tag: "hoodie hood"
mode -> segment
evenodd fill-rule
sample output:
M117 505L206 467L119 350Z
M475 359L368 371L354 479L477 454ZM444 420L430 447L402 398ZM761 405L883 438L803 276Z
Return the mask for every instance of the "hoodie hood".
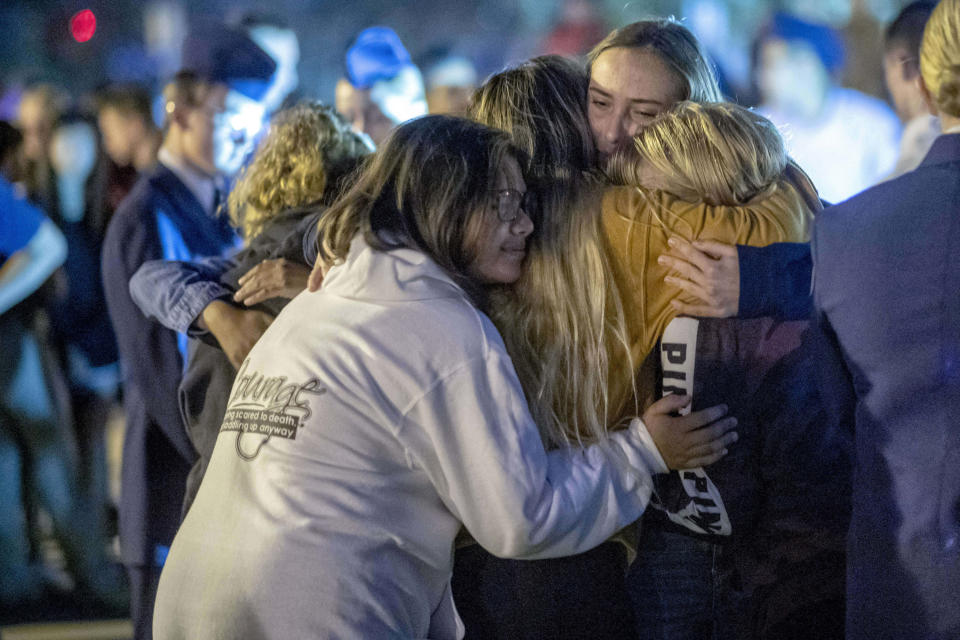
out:
M419 250L404 248L382 251L372 249L359 233L352 241L347 258L344 262L331 268L324 279L322 292L347 298L370 300L410 301L446 298L462 298L469 299L466 293L448 274L428 256Z

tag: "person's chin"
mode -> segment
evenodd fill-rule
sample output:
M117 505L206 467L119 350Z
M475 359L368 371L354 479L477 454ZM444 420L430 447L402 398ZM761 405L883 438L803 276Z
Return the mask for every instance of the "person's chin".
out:
M510 284L516 282L521 276L523 272L523 258L521 257L518 259L514 259L499 269L500 281L505 284Z
M519 263L517 264L502 265L493 272L489 274L488 281L491 284L507 285L515 283L519 279L522 274L522 269Z

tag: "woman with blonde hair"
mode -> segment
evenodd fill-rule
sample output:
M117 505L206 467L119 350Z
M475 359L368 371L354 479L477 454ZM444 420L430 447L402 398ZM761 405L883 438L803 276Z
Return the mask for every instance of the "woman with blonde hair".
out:
M634 150L620 155L611 166L609 178L625 186L604 187L602 175L563 154L566 148L580 149L587 128L583 110L570 102L586 78L573 62L554 56L543 56L492 77L476 94L470 116L486 124L502 127L535 151L529 169L532 176L541 175L539 197L553 197L553 207L541 202L540 213L551 217L532 241L527 268L518 286L498 292L504 302L491 309L510 345L516 333L516 349L528 351L518 366L542 369L541 377L525 380L525 386L543 415L544 439L550 445L599 439L627 408L626 399L610 392L610 372L603 371L585 385L576 355L582 343L604 345L584 362L629 358L638 368L656 341L655 334L675 317L670 294L657 285L659 274L647 275L656 247L672 233L703 234L736 234L738 240L758 242L801 237L808 233L813 211L820 207L813 188L798 169L789 166L780 137L767 120L735 105L681 103L675 112L666 113L636 138ZM516 75L531 75L543 85L572 87L569 95L527 89L536 84L512 82L510 91L498 90ZM597 299L584 302L577 292L586 289ZM562 317L573 323L554 336ZM570 128L556 127L556 123L577 122ZM578 117L564 118L559 112L578 113ZM637 310L623 306L636 300ZM576 348L564 346L565 340L578 344ZM637 232L648 235L634 243ZM540 122L555 123L545 130ZM698 460L670 460L689 464ZM512 119L501 114L513 110Z
M939 116L942 130L918 168L826 210L816 223L813 240L815 317L829 346L821 360L834 364L824 377L832 404L846 417L856 439L856 459L847 569L847 639L858 640L877 638L946 640L960 637L960 421L960 377L958 373L960 302L960 67L960 0L941 0L927 21L920 49L920 72L930 111Z
M672 18L639 21L614 30L591 50L587 57L589 80L587 99L588 117L597 151L604 160L628 145L631 138L657 115L679 101L720 102L723 98L713 70L700 44L692 32Z
M616 186L606 190L602 207L605 231L618 266L616 273L631 317L644 319L631 325L632 359L637 363L646 359L670 322L679 315L671 303L677 294L661 284L669 271L656 259L667 250L670 238L679 236L687 240L715 240L750 245L807 240L812 226L813 214L822 208L814 188L800 169L788 160L782 139L773 124L760 115L732 103L699 103L686 101L661 114L635 136L632 147L620 152L608 165L608 177ZM626 388L628 380L610 381L616 388Z
M669 302L675 294L659 284L667 271L655 258L672 235L762 244L776 240L805 240L820 201L802 172L789 164L779 135L766 119L734 105L684 102L650 120L614 164L610 174L626 185L608 187L601 196L584 172L554 175L555 179L581 183L561 190L578 194L541 210L541 236L532 240L525 273L514 287L499 292L490 311L509 349L546 443L591 442L671 383L658 380L659 359L647 357L677 312ZM587 116L581 104L587 90L585 74L567 61L541 58L493 77L476 95L472 115L481 121L503 127L538 150L577 149L577 132L586 131ZM735 528L749 528L756 512L757 472L744 466L758 448L757 418L748 423L748 444L719 490L700 469L695 474L696 482L710 487L697 496L688 495L678 475L660 490L678 499L675 505L661 504L668 512L667 521L692 532L693 543L712 549ZM697 378L698 397L727 402L722 393L709 392L710 385L751 400L771 366L795 346L799 327L767 326L768 335L753 327L741 336L744 354L712 354L714 374ZM711 608L711 595L697 585L686 608L668 598L634 608L642 636L684 632L679 626L665 632L668 617L687 615L696 634L717 623ZM590 586L598 583L593 572L608 571L608 585L618 580L598 561L581 567L582 581L548 588L557 593L576 592L592 603ZM677 468L698 467L699 460L673 458L670 439L653 436L668 463ZM753 371L743 390L714 379L723 363L730 378L745 382L741 369ZM705 559L666 553L664 562L695 567L697 575ZM754 359L765 350L769 361L764 370L754 371L738 358ZM541 167L578 165L556 154L541 161ZM574 121L558 142L554 126L540 127L540 123ZM738 334L708 328L702 338L724 337L728 345ZM789 415L767 438L782 436L790 421L809 423ZM763 402L752 408L742 398L737 408L755 416ZM586 620L604 620L588 609L578 611ZM722 530L705 525L724 518L728 521ZM535 574L520 566L500 573ZM754 478L740 490L734 485L746 475ZM543 89L561 85L570 87L568 93ZM662 591L663 585L650 579L650 587ZM633 574L631 582L643 582L645 577ZM510 79L534 74L520 83ZM473 580L473 589L482 588L482 581ZM797 439L812 432L798 429ZM712 555L704 568L711 573ZM550 615L564 616L555 607ZM564 580L559 570L552 579Z
M340 191L344 177L356 168L358 160L373 151L364 137L351 133L348 125L333 108L318 102L300 104L277 113L272 119L268 130L248 165L242 169L228 198L229 213L232 221L248 241L260 234L268 223L283 212L319 204L329 204Z

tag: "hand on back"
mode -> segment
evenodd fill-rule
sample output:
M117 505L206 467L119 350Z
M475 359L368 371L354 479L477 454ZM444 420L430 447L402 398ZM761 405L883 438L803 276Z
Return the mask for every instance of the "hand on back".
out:
M304 265L281 258L264 260L252 268L239 279L240 288L234 296L234 300L247 306L252 306L269 299L279 297L291 299L307 287L310 269Z
M680 469L708 466L721 459L727 452L727 447L739 439L734 429L738 421L732 417L725 417L728 407L720 405L683 415L676 415L680 410L689 405L692 399L688 396L668 395L655 402L644 412L642 420L669 468Z
M259 310L238 308L221 300L215 300L205 308L198 323L201 328L209 330L217 340L233 366L238 369L254 345L273 321L273 316Z

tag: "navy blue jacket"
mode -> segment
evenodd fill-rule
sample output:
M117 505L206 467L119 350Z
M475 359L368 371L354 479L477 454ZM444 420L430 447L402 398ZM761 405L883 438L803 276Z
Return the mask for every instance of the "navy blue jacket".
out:
M740 276L740 295L737 317L746 318L774 317L783 320L805 320L810 318L812 303L810 294L812 265L809 243L775 243L764 247L737 245Z
M171 543L179 522L187 474L197 455L188 438L179 414L177 392L184 365L177 334L145 318L133 301L128 290L129 280L145 260L181 258L221 253L236 237L226 221L209 216L189 189L167 168L160 164L153 172L141 177L115 213L107 229L102 252L102 270L108 309L117 337L124 382L124 402L127 422L123 456L121 504L119 509L121 550L124 562L131 565L162 563L165 548Z
M960 639L960 135L939 136L919 169L870 189L818 216L813 239L815 312L825 335L833 341L837 365L828 382L837 408L852 407L855 422L856 452L852 519L848 541L847 637L851 639Z

